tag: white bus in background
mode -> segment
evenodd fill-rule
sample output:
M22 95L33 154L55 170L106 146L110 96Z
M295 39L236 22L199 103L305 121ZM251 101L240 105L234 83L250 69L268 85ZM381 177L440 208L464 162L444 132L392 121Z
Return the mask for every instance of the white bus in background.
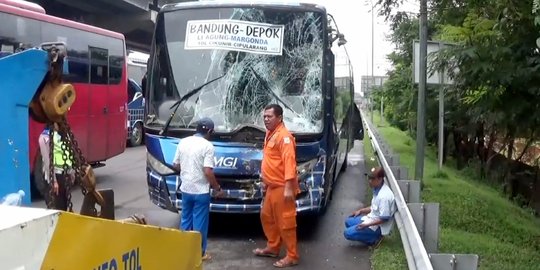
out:
M129 52L128 50L128 78L132 79L140 85L142 79L146 72L147 68L147 63L149 56L148 54L140 52L130 50Z

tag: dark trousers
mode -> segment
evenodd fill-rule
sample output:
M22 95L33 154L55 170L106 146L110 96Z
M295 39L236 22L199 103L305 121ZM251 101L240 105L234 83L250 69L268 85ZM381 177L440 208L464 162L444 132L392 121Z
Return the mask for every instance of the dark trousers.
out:
M52 204L51 204L53 209L67 211L68 205L66 187L66 182L67 180L64 174L55 174L56 179L58 183L59 188L58 189L58 195L51 193L53 197L52 200ZM52 181L50 185L50 186L51 190L53 187Z

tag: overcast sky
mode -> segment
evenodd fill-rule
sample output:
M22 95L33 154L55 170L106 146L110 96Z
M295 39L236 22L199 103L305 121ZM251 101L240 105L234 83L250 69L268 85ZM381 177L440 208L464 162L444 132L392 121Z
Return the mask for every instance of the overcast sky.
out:
M345 4L343 0L309 0L305 2L311 2L323 5L327 8L328 13L332 14L336 20L340 31L344 34L348 42L347 47L354 69L356 80L358 82L361 75L371 75L371 30L372 16L370 12L371 8L370 0L356 1L353 8L351 1ZM386 59L386 55L393 51L394 45L389 42L386 36L390 33L389 28L383 17L379 17L375 12L374 43L374 75L384 75L392 67ZM411 12L418 13L419 9L418 0L405 0L403 6L399 9Z

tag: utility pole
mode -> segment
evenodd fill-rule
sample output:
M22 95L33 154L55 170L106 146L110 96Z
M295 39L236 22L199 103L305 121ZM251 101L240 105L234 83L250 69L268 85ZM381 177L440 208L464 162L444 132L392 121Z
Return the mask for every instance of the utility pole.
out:
M425 139L425 105L426 95L427 73L427 0L420 0L420 23L419 30L420 34L419 49L419 86L418 93L417 116L416 144L417 146L416 152L415 173L415 179L418 179L422 186L423 182L424 163Z
M383 103L384 97L381 92L380 108L380 114L381 120L380 118L381 125L383 121ZM384 90L383 89L381 86L380 91Z
M370 93L371 101L370 105L371 109L371 122L372 124L374 120L373 117L374 112L373 107L374 107L373 100L373 91L375 83L374 74L374 22L375 24L374 17L374 9L373 0L371 0L371 12L372 18L371 27L372 25L371 34L371 42L372 40L371 49L371 82Z
M444 153L444 146L445 148L444 141L444 83L445 69L441 69L439 72L439 120L438 143L438 167L439 171L442 170ZM442 50L443 46L439 41L439 50Z

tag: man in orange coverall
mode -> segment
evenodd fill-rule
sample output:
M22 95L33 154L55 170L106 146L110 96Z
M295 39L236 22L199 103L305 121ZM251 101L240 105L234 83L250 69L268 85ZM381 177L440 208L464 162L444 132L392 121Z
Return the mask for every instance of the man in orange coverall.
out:
M286 256L280 260L274 263L275 267L281 268L293 266L298 264L299 258L297 250L296 223L296 203L295 198L299 191L297 176L296 151L296 146L294 138L284 125L283 120L283 110L281 106L276 104L271 104L265 107L264 114L264 122L267 129L263 152L263 156L261 169L262 173L262 177L266 192L261 211L261 220L264 232L267 239L267 244L264 249L258 248L252 251L255 255L274 258L279 256L282 241L284 243L287 251Z

